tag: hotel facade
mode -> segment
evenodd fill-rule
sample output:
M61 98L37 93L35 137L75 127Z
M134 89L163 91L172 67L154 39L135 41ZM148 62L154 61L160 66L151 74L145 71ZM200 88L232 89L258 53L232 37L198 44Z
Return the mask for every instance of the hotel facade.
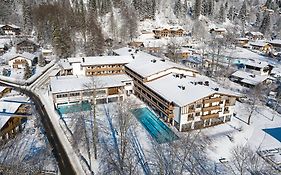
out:
M220 89L217 84L206 77L199 75L197 71L193 70L181 65L151 55L143 52L128 48L115 49L116 58L100 58L96 60L80 60L76 63L72 62L73 70L73 74L77 73L87 78L96 77L112 77L109 81L118 80L114 76L120 76L119 80L120 84L115 86L110 86L97 88L99 96L97 96L97 103L105 103L123 99L132 93L144 102L166 122L174 126L180 131L186 131L204 128L224 123L230 121L234 111L235 102L238 95L224 89ZM51 80L52 95L56 106L67 103L75 103L90 99L92 94L85 89L78 88L74 91L66 90L59 86L58 87L59 90L54 90L54 84L61 84L55 76ZM112 65L122 65L117 69L122 71L116 73L111 70L101 70L108 72L94 73L100 71L101 68L112 69ZM73 81L66 78L65 82Z

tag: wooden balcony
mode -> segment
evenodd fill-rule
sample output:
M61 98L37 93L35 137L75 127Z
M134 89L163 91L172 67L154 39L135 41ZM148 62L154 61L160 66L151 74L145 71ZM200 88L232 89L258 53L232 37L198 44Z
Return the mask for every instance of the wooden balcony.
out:
M189 113L195 112L195 108L189 108L188 110L188 114Z
M113 71L124 70L124 67L106 67L104 68L87 68L86 71L94 72L93 71L95 72L96 71Z
M141 93L143 98L144 98L156 108L158 108L156 109L162 112L162 113L168 116L170 115L170 111L166 109L167 110L162 109L157 103L150 99L142 93L139 89L135 88L135 91L139 93L140 95Z
M205 104L208 103L220 102L221 101L221 97L216 97L218 98L204 99L204 102Z
M225 110L223 114L229 114L231 112L229 110Z
M203 111L203 112L215 110L219 110L221 108L220 105L216 105L218 106L214 106L206 107L202 109Z
M214 118L218 118L219 117L219 113L214 113L216 114L210 114L201 116L201 119L204 120Z
M151 92L144 86L136 81L133 83L136 85L136 89L135 87L136 90L138 86L139 87L144 91L150 95L154 98L160 103L166 107L169 108L168 103L169 102L167 102L162 99L161 99L152 92Z

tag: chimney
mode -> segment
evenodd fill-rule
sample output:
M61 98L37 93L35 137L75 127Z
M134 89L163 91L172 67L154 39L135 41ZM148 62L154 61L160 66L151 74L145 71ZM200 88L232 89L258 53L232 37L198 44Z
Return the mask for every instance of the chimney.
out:
M83 64L85 62L85 58L83 56L82 60Z

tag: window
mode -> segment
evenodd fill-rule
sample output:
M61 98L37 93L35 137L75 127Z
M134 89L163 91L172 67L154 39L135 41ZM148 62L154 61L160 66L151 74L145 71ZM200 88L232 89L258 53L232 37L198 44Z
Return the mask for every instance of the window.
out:
M56 98L62 98L67 97L67 94L60 94L56 96L58 97Z
M202 105L201 104L197 104L196 107L197 108L201 108Z
M200 116L200 112L196 112L195 115L196 116Z
M78 93L70 93L71 98L72 97L81 95L80 94L79 91Z
M106 90L96 90L96 95L105 95L106 94Z
M194 118L193 114L189 114L187 120L189 121L194 120Z

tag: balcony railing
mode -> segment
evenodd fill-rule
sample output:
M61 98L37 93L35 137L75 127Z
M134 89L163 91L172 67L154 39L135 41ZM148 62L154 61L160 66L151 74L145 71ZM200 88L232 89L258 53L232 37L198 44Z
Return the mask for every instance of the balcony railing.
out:
M204 99L204 103L206 104L207 103L220 102L221 101L221 97L216 97L218 98Z
M219 117L219 113L214 113L216 114L210 114L201 116L201 119L204 120L214 118L218 118Z
M212 106L203 108L203 112L215 110L219 110L220 109L220 105L216 105L218 106Z

